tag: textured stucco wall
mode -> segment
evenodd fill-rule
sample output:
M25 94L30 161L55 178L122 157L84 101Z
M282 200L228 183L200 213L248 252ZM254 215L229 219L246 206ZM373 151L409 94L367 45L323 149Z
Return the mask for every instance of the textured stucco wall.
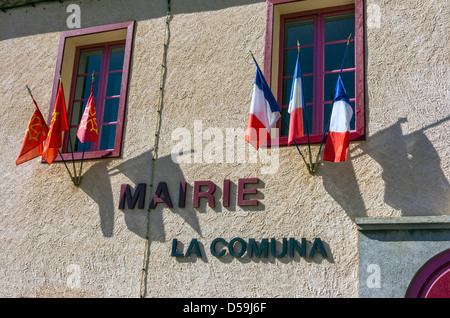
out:
M135 20L136 24L122 153L122 158L84 162L85 174L80 188L74 188L61 162L48 166L36 160L16 167L14 163L33 107L24 85L29 85L46 118L48 111L60 32L67 30L67 2L12 10L0 14L0 59L2 63L0 94L1 147L8 150L0 153L2 182L0 186L1 205L0 224L0 295L6 297L138 297L144 288L148 297L234 297L358 297L358 269L356 216L449 215L449 121L449 78L448 21L449 5L447 1L367 1L366 7L380 8L380 23L366 28L366 108L367 140L351 143L349 162L339 164L323 163L315 176L309 176L294 147L279 148L279 166L275 174L263 174L261 156L255 164L247 156L244 163L173 163L171 152L176 143L171 134L178 128L184 128L194 136L194 120L201 121L203 131L216 127L225 137L225 128L246 128L255 70L249 51L261 62L264 53L265 2L256 0L230 1L172 1L160 136L153 177L151 170L157 112L166 7L166 1L91 1L80 1L83 27ZM146 247L147 209L117 209L121 184L151 183L155 186L161 181L166 181L176 207L179 181L186 180L191 187L198 180L212 180L217 186L216 207L192 208L192 188L188 188L187 208L166 209L160 204L150 212L148 252ZM216 237L250 239L293 237L310 241L321 237L329 257L267 259L214 258L209 252L209 245ZM244 208L232 203L228 208L222 207L220 197L223 179L230 179L234 190L239 178L259 177L259 206ZM174 238L183 243L185 249L193 237L198 239L205 256L180 259L169 256ZM147 266L148 270L142 283L142 268ZM146 207L151 200L147 193Z

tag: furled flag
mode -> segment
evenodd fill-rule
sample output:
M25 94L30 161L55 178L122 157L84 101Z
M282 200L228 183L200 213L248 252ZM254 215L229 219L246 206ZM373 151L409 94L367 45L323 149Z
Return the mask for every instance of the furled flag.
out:
M253 145L257 149L262 145L264 145L270 138L270 131L272 128L281 117L281 110L266 81L258 65L255 60L255 64L257 68L254 85L249 117L248 118L248 123L246 132L245 141Z
M49 131L44 147L42 154L42 157L49 165L53 163L58 154L59 149L62 145L62 132L68 130L68 126L65 103L62 84L60 81L60 83L53 112Z
M340 75L339 76L337 82L333 103L329 130L324 150L323 161L339 162L346 161L350 138L350 122L353 115L353 111Z
M292 144L296 138L304 137L303 122L303 116L305 109L305 105L303 89L302 80L303 82L302 73L300 59L300 51L298 54L295 68L293 82L291 90L290 101L288 111L290 115L289 129L288 138L288 145Z
M48 132L48 127L38 107L36 102L32 96L31 96L36 108L33 114L29 123L24 137L22 143L18 156L16 160L16 165L19 165L25 162L35 158L41 155L43 150L43 143L47 136Z
M93 84L92 82L90 95L78 128L77 135L78 138L82 143L87 142L97 142L98 138L98 130L96 116L96 112L93 94Z

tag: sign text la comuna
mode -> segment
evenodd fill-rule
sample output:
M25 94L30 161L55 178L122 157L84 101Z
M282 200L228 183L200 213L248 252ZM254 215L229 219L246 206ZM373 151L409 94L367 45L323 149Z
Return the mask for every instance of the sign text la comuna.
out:
M259 240L252 238L245 240L239 237L235 237L228 241L223 238L217 238L212 241L209 248L211 255L219 258L229 255L236 258L246 255L247 257L266 258L270 256L277 258L288 257L292 258L297 255L304 258L312 258L317 254L321 255L324 259L328 257L321 238L315 238L313 242L309 242L305 238L301 238L300 242L293 238L282 238L279 242L274 238L263 238ZM135 188L133 194L130 185L126 184L122 184L120 193L119 208L123 210L127 207L131 209L135 209L136 203L139 209L144 209L145 205L146 187L146 183L139 183ZM244 178L238 180L236 199L237 206L254 206L258 205L258 200L254 198L248 198L248 196L257 194L257 188L250 186L260 184L259 178ZM206 199L210 207L216 207L216 200L214 193L216 189L216 185L211 181L195 181L192 190L192 208L199 208L201 198ZM193 238L184 252L183 248L184 244L179 244L177 239L172 239L172 245L171 256L179 258L195 256L201 258L202 254L198 240ZM157 187L149 205L149 210L156 208L159 203L163 203L168 208L174 208L173 200L166 182L160 182ZM177 206L180 208L185 208L186 204L187 182L183 181L179 183L179 188ZM222 196L222 205L226 207L230 206L230 195L231 181L226 179L223 183Z

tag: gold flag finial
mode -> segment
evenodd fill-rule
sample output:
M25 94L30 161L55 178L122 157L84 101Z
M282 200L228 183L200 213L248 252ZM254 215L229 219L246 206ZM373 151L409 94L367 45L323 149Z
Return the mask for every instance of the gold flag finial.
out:
M299 53L300 51L300 44L298 40L297 41L297 47Z
M352 33L351 32L347 40L347 45L349 45L351 40Z

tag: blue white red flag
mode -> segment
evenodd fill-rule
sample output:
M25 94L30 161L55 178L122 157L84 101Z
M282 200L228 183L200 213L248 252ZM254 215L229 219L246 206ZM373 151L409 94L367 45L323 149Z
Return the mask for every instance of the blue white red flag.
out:
M292 144L296 138L304 137L303 120L303 116L305 109L305 105L303 88L302 81L302 73L300 59L300 53L298 53L294 74L293 82L291 90L290 101L288 111L290 115L289 127L288 140L288 145Z
M350 138L350 123L353 113L345 88L340 75L339 76L336 85L329 130L325 146L323 159L324 161L339 162L346 161Z
M248 119L248 123L246 132L245 141L250 143L257 149L262 145L266 144L268 139L270 141L270 132L272 128L281 117L281 110L266 81L256 61L255 62L257 68L253 90L253 94L250 109L250 113Z

